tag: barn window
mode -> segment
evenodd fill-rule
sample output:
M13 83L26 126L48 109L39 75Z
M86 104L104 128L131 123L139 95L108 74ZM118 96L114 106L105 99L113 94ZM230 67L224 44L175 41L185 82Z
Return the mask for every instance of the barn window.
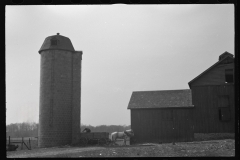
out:
M230 121L231 117L230 112L230 106L229 95L222 95L218 96L218 104L219 120L222 121Z
M225 83L233 83L233 69L226 69L225 72Z
M51 42L52 47L53 45L57 45L58 43L57 39L52 39Z
M219 108L219 120L222 121L230 121L231 120L230 109L231 108L227 108L221 107L223 108Z

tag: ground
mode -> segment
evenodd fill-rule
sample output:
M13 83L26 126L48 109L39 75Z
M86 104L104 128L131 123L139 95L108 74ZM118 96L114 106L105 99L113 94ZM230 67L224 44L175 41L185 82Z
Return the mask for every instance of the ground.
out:
M159 144L142 144L126 146L85 146L87 147L79 146L68 146L48 148L37 148L30 150L19 150L15 151L7 152L7 158L14 158L37 157L202 157L206 156L211 157L227 156L228 157L235 156L235 139L224 139L222 140L215 140L203 141L187 142L175 143L175 145L171 143Z

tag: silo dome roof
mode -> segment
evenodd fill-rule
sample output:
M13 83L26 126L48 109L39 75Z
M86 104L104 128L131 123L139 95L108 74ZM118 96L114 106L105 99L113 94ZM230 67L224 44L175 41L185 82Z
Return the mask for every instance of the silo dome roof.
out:
M70 39L67 37L62 36L57 33L57 35L50 36L46 38L39 51L39 53L44 50L48 50L57 49L62 50L75 51Z

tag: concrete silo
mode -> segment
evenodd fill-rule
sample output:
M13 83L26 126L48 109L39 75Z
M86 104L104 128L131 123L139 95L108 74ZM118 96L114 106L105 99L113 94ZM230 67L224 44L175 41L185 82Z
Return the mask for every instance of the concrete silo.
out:
M73 46L69 38L62 36L57 33L57 35L50 36L46 38L39 51L41 57L40 78L40 93L39 116L38 143L38 147L49 147L70 144L77 142L78 136L80 132L80 114L81 80L81 67L82 51L75 51Z

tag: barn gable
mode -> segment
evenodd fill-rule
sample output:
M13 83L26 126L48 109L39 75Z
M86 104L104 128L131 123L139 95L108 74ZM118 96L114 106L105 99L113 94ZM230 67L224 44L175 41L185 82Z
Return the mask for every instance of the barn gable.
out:
M194 104L195 108L192 113L194 116L194 133L234 133L234 125L235 121L234 120L235 114L234 91L234 56L227 52L225 52L219 56L218 62L217 62L205 71L191 81L189 82L189 86L192 92L192 103Z
M214 64L206 70L192 80L188 83L190 88L192 88L193 85L215 85L224 84L225 82L225 70L228 69L233 69L234 67L234 59L233 55L227 52L225 52L219 56L219 61Z
M133 92L127 109L149 108L165 108L172 107L170 108L179 107L193 107L192 102L192 96L191 91L190 89L187 89L183 90L172 90L152 91L137 91Z

